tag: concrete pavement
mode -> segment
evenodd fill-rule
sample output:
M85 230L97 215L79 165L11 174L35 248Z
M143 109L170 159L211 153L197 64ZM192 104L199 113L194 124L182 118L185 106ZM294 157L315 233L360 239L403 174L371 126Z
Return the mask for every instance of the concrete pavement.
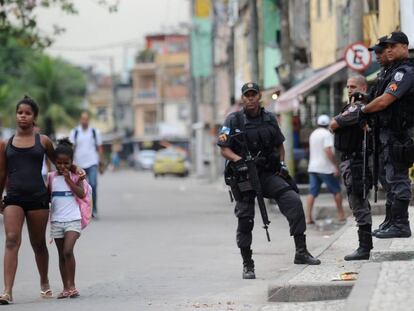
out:
M75 308L82 310L111 310L119 308L130 310L256 310L267 304L267 288L270 281L293 270L294 243L290 236L286 219L282 215L271 214L270 231L272 242L268 244L258 216L256 220L253 246L257 280L241 280L242 263L235 242L235 233L237 222L233 214L233 204L229 203L228 195L220 183L210 184L194 178L178 178L170 177L155 179L148 173L130 171L109 172L99 179L99 220L92 222L84 232L75 248L77 263L77 286L81 293L81 298L61 301L54 299L45 301L38 298L39 292L38 277L33 255L25 232L19 258L19 264L14 291L15 304L13 310L71 310ZM53 244L49 246L50 258L50 282L55 295L61 290L56 251ZM322 232L313 227L307 233L311 253L326 242L334 231ZM4 236L1 232L0 240L4 243Z

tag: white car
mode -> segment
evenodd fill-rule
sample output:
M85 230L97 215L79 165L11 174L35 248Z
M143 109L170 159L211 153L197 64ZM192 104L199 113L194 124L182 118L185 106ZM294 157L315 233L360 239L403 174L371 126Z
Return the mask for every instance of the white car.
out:
M134 166L136 169L145 170L151 170L155 161L156 151L152 150L142 150L138 152L137 152L135 156L134 155L135 161Z

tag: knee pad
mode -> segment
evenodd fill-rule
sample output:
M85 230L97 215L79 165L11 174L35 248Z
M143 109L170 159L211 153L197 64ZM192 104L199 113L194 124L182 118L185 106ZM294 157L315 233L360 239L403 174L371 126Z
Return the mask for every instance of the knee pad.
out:
M254 221L252 218L244 217L238 219L238 231L244 233L250 233L253 229L254 225Z

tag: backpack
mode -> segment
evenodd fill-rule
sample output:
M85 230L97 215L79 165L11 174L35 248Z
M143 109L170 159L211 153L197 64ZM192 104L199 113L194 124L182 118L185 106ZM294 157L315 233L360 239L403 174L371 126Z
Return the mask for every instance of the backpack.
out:
M95 146L98 150L97 136L95 128L92 127L91 130L92 128L92 133L95 144ZM77 140L79 133L79 129L77 128L75 128L74 137L74 144L75 148L77 144Z
M92 197L92 188L85 178L83 181L85 196L84 198L79 198L74 194L76 201L79 205L81 217L81 227L82 231L90 222L92 217L92 208L93 204ZM48 174L48 186L51 193L52 191L52 184L53 180L57 175L57 171L53 171ZM78 180L77 175L70 172L71 178L76 184Z

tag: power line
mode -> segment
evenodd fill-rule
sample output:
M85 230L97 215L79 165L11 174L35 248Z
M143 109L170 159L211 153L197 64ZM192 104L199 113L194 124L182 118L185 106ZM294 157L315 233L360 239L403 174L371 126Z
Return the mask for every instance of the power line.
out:
M130 39L128 40L100 45L86 47L82 47L78 46L79 47L71 46L52 46L48 47L49 50L64 51L85 52L92 51L109 49L116 48L121 48L135 46L142 46L142 42L141 39Z

